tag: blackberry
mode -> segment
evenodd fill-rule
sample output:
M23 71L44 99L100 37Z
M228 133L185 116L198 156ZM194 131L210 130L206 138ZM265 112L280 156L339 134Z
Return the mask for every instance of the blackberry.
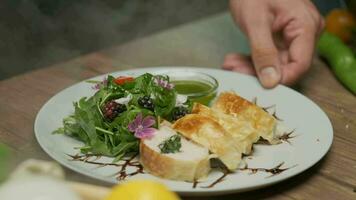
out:
M177 120L185 116L189 112L188 109L182 106L174 108L174 110L172 112L172 118L173 120Z
M102 111L105 118L106 119L109 121L111 121L115 119L118 115L119 114L127 110L126 106L123 104L116 103L115 101L110 101L106 103L103 108Z
M148 96L142 96L144 97L140 97L138 100L138 105L140 105L142 107L153 111L154 107L154 105L152 99Z

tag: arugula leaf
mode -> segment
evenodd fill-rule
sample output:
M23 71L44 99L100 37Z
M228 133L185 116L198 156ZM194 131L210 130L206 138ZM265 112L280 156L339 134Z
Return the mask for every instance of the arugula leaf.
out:
M167 89L158 85L157 85L152 79L148 88L149 92L153 98L153 103L154 101L155 108L154 108L156 116L161 116L165 118L169 115L175 106L176 102L176 98L177 92L173 89ZM169 82L169 77L167 76L158 75L154 78L161 79L162 79Z
M87 145L88 146L92 148L89 150L96 154L111 155L112 155L108 145L104 142L105 136L104 137L101 135L97 133L96 126L97 126L101 127L102 123L101 117L98 112L95 103L90 99L86 101L86 98L81 98L79 102L75 104L75 114L76 120L80 127L80 128L84 130L88 138Z
M153 75L148 73L146 73L136 78L134 82L136 83L131 91L132 93L137 94L139 93L143 95L148 95L150 94L148 90L153 80Z

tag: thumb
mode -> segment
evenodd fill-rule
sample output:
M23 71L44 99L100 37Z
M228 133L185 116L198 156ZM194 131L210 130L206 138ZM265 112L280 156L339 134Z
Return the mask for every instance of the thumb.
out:
M267 88L271 88L276 86L280 82L282 77L281 72L279 60L278 51L275 45L272 34L272 30L269 22L265 20L256 20L257 24L246 25L254 27L246 27L247 36L249 37L251 49L252 59L259 79L262 85Z

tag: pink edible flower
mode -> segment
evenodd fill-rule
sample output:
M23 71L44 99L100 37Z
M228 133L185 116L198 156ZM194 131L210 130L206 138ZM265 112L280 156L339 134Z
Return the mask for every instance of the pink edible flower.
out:
M97 90L98 90L102 87L107 85L108 82L106 77L102 80L104 81L100 81L102 82L95 84L93 87L92 85L92 89Z
M151 127L155 124L155 118L152 116L148 116L144 118L143 119L142 113L139 113L133 121L128 124L128 130L133 133L134 133L134 136L141 139L150 138L153 136L156 130L157 129Z
M169 83L168 81L158 78L156 78L154 79L154 83L155 83L160 86L164 88L169 90L174 88L174 84L173 83Z

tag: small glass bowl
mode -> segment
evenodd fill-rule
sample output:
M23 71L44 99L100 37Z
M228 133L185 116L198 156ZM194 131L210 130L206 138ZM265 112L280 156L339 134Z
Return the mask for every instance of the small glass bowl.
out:
M168 75L170 77L170 81L175 84L175 88L179 94L188 96L190 100L201 103L205 105L209 105L212 100L216 97L217 91L219 85L217 80L212 76L208 74L200 72L196 70L184 69L171 69L173 70L166 71L160 74Z

